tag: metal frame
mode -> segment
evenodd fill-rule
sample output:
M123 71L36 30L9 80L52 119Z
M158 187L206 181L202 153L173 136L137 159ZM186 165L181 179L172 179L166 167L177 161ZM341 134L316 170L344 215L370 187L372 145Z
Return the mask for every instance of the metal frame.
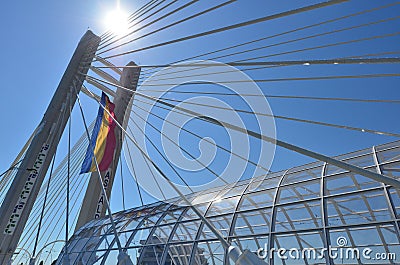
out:
M357 181L356 177L347 172L336 172L328 174L328 163L317 165L313 163L304 166L293 168L284 172L275 173L259 177L245 183L239 182L233 188L244 185L242 193L231 194L222 188L214 200L208 203L205 212L207 219L224 216L233 216L228 228L228 241L237 240L239 247L244 248L239 240L253 238L256 242L258 238L267 237L268 249L272 248L277 242L275 240L277 236L293 235L293 239L297 241L299 246L309 246L310 242L304 239L301 235L313 234L322 236L322 246L328 248L332 243L331 237L340 231L344 232L350 244L355 244L357 237L357 231L365 231L365 229L377 229L377 244L393 252L393 247L400 248L400 238L399 219L388 186L377 182L376 186L365 186ZM179 197L168 201L150 205L152 214L144 217L135 227L129 229L130 237L125 245L124 249L131 249L135 247L129 246L135 235L140 229L145 220L155 214L161 214L154 223L144 245L137 246L143 249L147 246L156 245L149 240L157 229L168 227L165 234L168 240L159 244L164 246L161 258L161 264L166 263L169 247L178 244L173 239L180 225L189 224L195 220L200 221L196 216L192 221L184 219L190 210L189 206L173 207L174 202L179 202ZM218 242L216 238L200 238L205 225L201 222L197 228L195 239L188 238L179 242L179 244L191 244L191 253L185 253L190 265L197 264L195 258L197 247L201 244L209 247L204 253L209 259L210 265L229 264L226 251L222 261L213 257L210 253ZM254 230L251 226L248 234L235 235L235 224L240 215L244 213L258 213L263 210L271 211L269 227L269 231ZM400 163L400 157L392 156L390 163L384 162L380 163L379 158L382 152L395 154L396 150L400 149L400 141L385 145L383 150L367 149L339 158L355 162L365 158L365 154L372 157L373 164L363 168L376 168L377 172L381 173L385 165L393 163ZM349 209L340 204L351 201L350 195L358 195L360 200L370 217L374 217L375 208L378 212L391 213L382 219L365 218L365 212L354 209ZM215 211L214 204L220 198L223 193L223 200L238 196L240 198L228 213ZM251 198L263 191L267 191L274 192L272 205L259 206ZM342 176L351 180L345 189L340 185L338 192L329 193L330 186L329 181ZM288 223L287 231L276 230L277 212L280 208ZM384 196L388 209L377 208L367 200L378 195ZM118 228L119 232L125 232L128 225L135 217L134 213L145 209L142 207L125 211L118 214L133 214L129 221ZM279 201L281 190L288 190L301 201ZM286 213L286 208L293 206L305 207L302 216L293 218L290 213ZM341 218L341 222L337 224L329 223L332 214L327 211L329 202ZM312 208L306 209L313 202L320 202L321 217L312 216ZM182 211L175 220L164 225L162 221L169 214L169 211ZM293 222L303 221L308 222L319 223L311 228L296 227ZM396 235L397 242L387 242L383 234L384 230ZM319 167L320 173L312 175L304 180L295 176L300 176L311 169L315 172ZM116 250L111 244L109 249L97 262L104 264L112 250ZM303 199L301 189L314 193L318 193L317 197ZM242 210L241 206L246 196L249 200L252 207ZM262 187L263 183L270 182L273 177L279 177L278 183L274 182L273 186ZM349 222L344 221L346 216L343 210L358 218ZM215 189L196 193L196 197L215 192ZM252 224L251 220L255 215L244 216L246 224ZM261 212L260 221L266 221L267 215ZM335 260L325 259L325 264L335 264ZM315 190L315 179L320 184L319 189ZM77 233L72 240L79 240L79 234ZM187 249L179 248L177 254ZM289 182L284 181L293 177L296 178ZM308 190L308 184L312 184L312 190ZM95 222L93 226L101 225L103 223ZM358 260L359 264L364 264L364 260ZM139 256L139 262L143 261L143 257ZM305 265L310 261L304 260ZM256 190L252 187L257 184ZM187 234L192 232L186 229ZM105 235L101 235L104 241ZM275 259L271 259L271 265Z

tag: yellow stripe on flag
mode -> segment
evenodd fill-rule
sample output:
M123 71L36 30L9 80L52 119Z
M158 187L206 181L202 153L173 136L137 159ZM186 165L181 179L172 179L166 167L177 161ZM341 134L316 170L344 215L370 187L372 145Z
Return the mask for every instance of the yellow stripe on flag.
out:
M107 101L105 108L107 111L104 110L103 119L102 117L102 122L98 135L95 147L94 153L96 157L97 162L100 163L104 155L106 144L107 137L109 129L109 104ZM96 164L93 157L91 170L90 171L92 172L97 171L96 166Z

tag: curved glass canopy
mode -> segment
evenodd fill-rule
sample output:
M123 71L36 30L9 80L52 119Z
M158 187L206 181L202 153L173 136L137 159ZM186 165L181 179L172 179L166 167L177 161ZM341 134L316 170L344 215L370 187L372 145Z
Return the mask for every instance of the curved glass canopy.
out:
M192 202L232 244L243 250L248 249L256 253L270 264L400 264L400 190L396 190L392 187L320 162L316 162L302 166L256 178L246 180L227 186L192 194L189 197ZM213 233L203 224L190 207L183 205L179 198L121 212L114 214L121 243L135 264L157 265L162 264L206 264L211 265L230 264L224 249ZM118 251L108 217L90 222L76 232L69 242L68 249L71 264L116 264ZM400 141L399 141L343 155L337 159L395 178L400 178ZM58 263L63 259L61 253Z

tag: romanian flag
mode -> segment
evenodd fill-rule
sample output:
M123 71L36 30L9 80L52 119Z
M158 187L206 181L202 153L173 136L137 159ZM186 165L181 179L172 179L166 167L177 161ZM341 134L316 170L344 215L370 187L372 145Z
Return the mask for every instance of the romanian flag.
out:
M87 151L82 166L80 174L84 173L97 171L94 157L95 155L100 171L104 171L108 169L113 159L116 143L115 130L115 122L113 118L115 118L114 111L115 106L109 99L107 95L103 91L101 99L101 106L99 106L98 114Z

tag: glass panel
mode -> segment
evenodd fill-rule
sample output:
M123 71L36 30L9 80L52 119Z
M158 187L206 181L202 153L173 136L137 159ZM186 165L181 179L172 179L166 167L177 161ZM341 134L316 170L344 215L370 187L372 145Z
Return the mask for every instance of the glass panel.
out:
M94 234L95 234L98 229L98 227L94 226L90 226L92 227L83 228L79 229L79 232L74 234L77 235L78 238L90 237Z
M142 248L130 248L126 250L128 255L130 256L131 260L134 264L137 264L137 260L139 259ZM114 262L113 264L115 264Z
M141 249L140 257L141 261L140 264L145 265L154 265L161 264L162 260L162 256L165 248L165 245L154 245L152 246L147 246Z
M392 149L391 148L400 146L400 141L396 141L387 143L377 146L376 145L376 149L379 153L379 151L383 151L388 149Z
M107 258L106 256L105 259L105 263L103 264L112 264L117 262L118 258L119 251L117 250L111 250L108 254ZM86 264L88 263L83 263Z
M380 182L375 181L369 178L364 177L360 175L351 173L346 173L340 175L327 177L324 179L326 184L326 194L329 195L337 194L355 191L382 186Z
M287 173L285 176L282 184L286 184L293 183L301 181L309 180L313 179L317 179L321 177L322 170L322 166L319 166L319 167L308 169L307 169L303 171L292 173Z
M152 207L151 205L146 205L148 206L144 206L139 209L136 209L133 213L133 218L146 217L155 214L157 209L156 207Z
M395 208L397 218L400 219L400 190L392 188L389 189L389 190L392 202Z
M396 162L394 163L386 164L381 166L382 173L387 176L398 179L400 179L400 162Z
M240 211L251 209L252 210L259 208L263 208L265 207L272 206L274 197L275 195L275 189L269 189L271 190L259 191L261 192L252 193L244 195L241 204L239 208Z
M127 245L126 245L129 239L133 232L131 231L127 232L119 233L119 239L121 243L121 244L123 247L127 247Z
M171 204L163 202L159 202L159 204L156 208L155 206L156 209L154 209L158 212L164 212L169 208L171 207Z
M383 194L383 190L376 191L372 191L349 195L330 198L327 199L328 222L330 226L349 224L368 223L368 222L389 220L393 218L389 212L386 198Z
M237 186L235 186L231 188L225 192L223 191L220 196L221 196L222 199L234 196L241 195L244 191L247 188L248 184L243 185L240 183L242 185Z
M250 184L248 189L246 192L246 193L264 190L267 189L276 188L281 178L281 175L277 176L279 177L269 178L269 177L266 179L262 181L260 181L254 182ZM282 174L283 176L283 171Z
M348 159L347 159L342 162L345 162L349 164L355 165L359 167L365 168L366 167L374 166L375 164L372 152L373 151L369 150L368 155L365 155ZM328 164L326 170L326 175L331 175L347 171L345 170L332 165Z
M153 225L155 225L153 221L149 221L148 219L144 219L142 223L138 228L139 229L147 228L151 228L155 226Z
M197 219L199 219L198 215L190 208L189 209L189 210L185 212L182 218L182 221L192 220ZM196 205L196 208L204 215L207 209L208 209L209 203L205 203L207 204Z
M211 218L207 218L217 230L225 237L229 236L228 235L232 218L233 215L227 215L223 216L220 216ZM216 237L214 233L204 224L200 235L200 240L203 239L215 239Z
M332 246L338 249L337 251L338 257L334 261L338 263L357 264L357 257L358 255L362 264L390 264L390 260L377 260L375 255L378 254L400 253L400 247L398 239L396 235L396 229L390 225L385 226L373 226L342 229L334 230L330 231L330 238ZM363 253L366 248L371 250L366 257ZM396 257L395 261L400 262L400 257ZM348 251L351 255L345 255ZM341 256L341 252L345 254Z
M237 216L235 226L233 233L234 236L250 235L263 234L267 234L270 228L270 224L271 208L259 210L241 213L237 213Z
M367 167L374 166L375 164L374 157L371 149L368 150L363 150L352 153L339 156L338 159L349 164L364 168ZM345 170L332 165L328 164L326 168L326 175L336 174L342 172L347 171Z
M130 231L140 227L137 227L140 222L143 219L141 218L133 218L135 219L131 219L127 225L126 225L124 230L126 231Z
M193 221L195 222L191 222L179 223L175 233L173 237L172 242L181 241L193 241L195 238L201 222L199 221Z
M86 228L82 230L81 231L77 236L73 236L68 245L68 249L73 252L74 251L80 251L87 243L89 241L93 242L94 241L98 242L100 238L98 233L96 232L98 228L97 227L93 227L91 228Z
M148 229L143 229L137 230L132 240L129 245L130 246L138 246L145 245L147 239L152 228L146 228Z
M164 201L170 205L177 205L181 206L185 205L185 204L181 198L179 197L174 197L176 198L171 198ZM191 197L188 195L185 197L188 199Z
M265 255L267 252L266 250L268 246L268 237L264 236L254 236L256 237L236 238L232 240L232 245L235 246L239 247L239 249L243 251L245 250L249 250L257 255L257 253L259 253L258 255L261 255L261 259L265 256L264 261L268 263L268 254ZM228 260L228 264L233 265L234 265L232 261L230 259L226 259Z
M133 211L128 212L127 210L124 214L123 218L121 218L121 222L123 221L124 223L122 227L120 229L121 231L125 231L126 229L133 219L135 215Z
M115 222L117 229L125 224L125 220L122 215L119 215L113 214L114 218L114 222ZM102 231L104 231L112 229L112 226L109 218L107 217L106 216L103 220ZM103 232L101 233L106 233L104 232ZM122 220L122 224L121 222Z
M84 239L77 240L77 241L73 248L68 248L69 257L71 264L72 264L77 261L81 261L82 262L83 257L87 260L95 250L95 246L96 247L98 242L95 242L95 245L90 245L87 249L85 246L89 239L90 238L86 238ZM98 238L94 238L94 240L98 241L100 239Z
M68 244L68 248L70 252L74 252L77 251L79 252L80 247L81 243L78 243L83 240L84 240L85 244L89 239L90 238L78 238L76 237L72 239L71 238ZM74 249L76 248L77 250Z
M279 232L284 231L291 231L295 230L317 228L322 226L321 211L320 201L305 202L277 207L276 210L276 216L275 231Z
M146 219L146 223L149 225L154 226L164 213L162 212L160 213L159 213L155 215L150 216Z
M377 153L379 162L381 163L385 163L386 162L400 160L400 147L395 147L397 148L393 148L383 151ZM377 147L377 150L379 150L379 147Z
M104 224L109 224L109 218L102 218L104 219L100 219L96 225L99 226L106 225Z
M169 223L173 223L177 221L179 217L186 208L183 208L179 209L175 209L169 210L160 223L160 225Z
M77 262L77 264L92 264L96 262L98 260L102 260L102 257L105 255L106 251L86 251L79 256L75 262ZM73 259L70 259L70 264L74 264L74 263Z
M294 264L309 264L325 264L325 258L321 254L323 251L323 246L322 233L320 230L319 232L301 233L292 234L276 235L274 239L274 246L275 250L282 248L285 250L281 252L274 251L269 254L273 256L274 260L274 264L287 264L285 265Z
M219 190L215 192L210 192L196 196L191 203L194 205L203 203L208 202L215 200L220 192L220 190Z
M120 230L125 228L124 227L128 224L126 223L130 220L126 219L123 219L118 222L116 222L116 226L115 224L117 231L122 231Z
M231 198L219 200L213 202L210 208L207 212L207 216L219 215L222 214L233 213L235 210L237 205L240 198L241 197L237 196Z
M92 264L94 265L98 265L101 264L102 260L103 262L104 255L108 252L104 251L98 251L89 256L89 261L94 261L96 262Z
M261 248L265 249L266 251L268 244L268 237L266 236L256 236L254 237L236 238L232 240L232 245L239 247L242 251L246 250L246 249L251 251L251 252L255 253Z
M315 180L309 181L302 183L294 184L286 186L282 186L279 191L279 195L278 202L280 203L295 202L308 199L316 198L320 197L320 180Z
M189 243L187 244L177 244L169 245L168 248L168 254L166 258L165 264L167 265L171 264L184 265L189 265L190 257L192 252L193 244L194 243Z
M158 226L154 232L152 236L156 238L161 242L159 243L165 243L167 242L170 235L174 226L174 224L169 225L159 226Z
M105 250L109 249L112 245L111 244L113 241L115 237L114 235L104 235L102 240L101 243L97 249L100 250Z
M102 235L105 234L110 231L111 227L111 225L103 225L105 224L101 225L99 228L99 232L98 233Z
M110 224L106 224L108 225L102 225L101 229L100 230L100 234L104 234L109 233L112 231L112 225Z
M205 264L214 265L222 265L224 262L224 249L220 242L201 242L195 247L194 252L194 263L192 264L201 264L207 265Z
M324 162L318 161L317 162L313 162L311 163L305 164L291 168L289 169L287 173L294 173L303 171L319 167L322 167L324 164Z
M101 238L102 237L95 236L91 238L86 238L78 240L76 240L76 244L72 245L70 245L74 247L68 248L69 252L74 252L79 253L83 251L94 251L100 242Z

